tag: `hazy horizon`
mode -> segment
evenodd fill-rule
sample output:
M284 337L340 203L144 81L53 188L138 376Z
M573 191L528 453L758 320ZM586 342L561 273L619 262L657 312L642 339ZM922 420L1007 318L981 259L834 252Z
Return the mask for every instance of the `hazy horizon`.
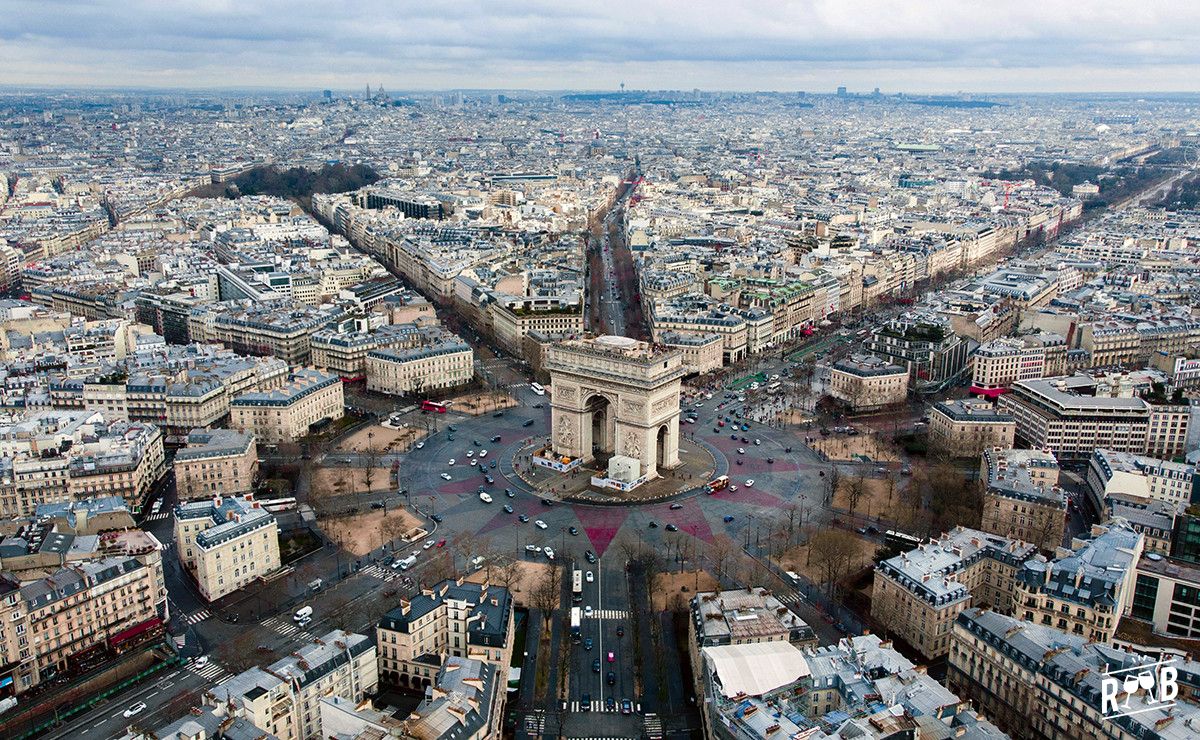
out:
M3 45L0 85L36 87L182 89L361 90L367 83L390 90L430 91L455 89L546 91L635 89L832 92L836 87L916 94L1171 93L1195 91L1200 74L1200 6L1153 0L1134 5L1108 0L1087 3L1023 0L1000 5L929 0L899 4L883 0L719 3L713 1L640 3L621 0L602 4L574 2L363 2L347 8L312 1L239 3L223 0L166 4L141 1L80 3L15 0L0 35Z

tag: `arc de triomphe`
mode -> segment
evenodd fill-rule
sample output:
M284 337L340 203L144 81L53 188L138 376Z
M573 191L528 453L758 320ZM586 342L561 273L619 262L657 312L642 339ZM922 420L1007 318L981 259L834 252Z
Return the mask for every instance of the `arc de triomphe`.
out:
M658 470L678 467L680 378L686 374L681 353L620 336L601 336L561 342L549 349L545 366L549 370L552 388L552 447L556 454L589 460L599 453L611 453L641 460L642 474L654 478Z

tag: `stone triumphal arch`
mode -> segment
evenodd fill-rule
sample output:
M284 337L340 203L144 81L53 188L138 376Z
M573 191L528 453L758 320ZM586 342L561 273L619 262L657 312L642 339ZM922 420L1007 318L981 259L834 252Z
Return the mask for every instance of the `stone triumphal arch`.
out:
M643 474L653 478L661 469L672 469L678 466L680 378L687 373L680 352L619 336L602 336L561 342L549 349L545 365L550 374L552 387L552 446L555 454L590 460L600 455L619 455L639 460Z

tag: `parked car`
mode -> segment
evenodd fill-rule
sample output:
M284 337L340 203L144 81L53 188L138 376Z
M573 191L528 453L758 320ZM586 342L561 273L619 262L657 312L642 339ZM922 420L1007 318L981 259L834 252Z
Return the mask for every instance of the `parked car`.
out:
M672 503L669 508L673 510L678 510L683 508L683 504L679 503Z

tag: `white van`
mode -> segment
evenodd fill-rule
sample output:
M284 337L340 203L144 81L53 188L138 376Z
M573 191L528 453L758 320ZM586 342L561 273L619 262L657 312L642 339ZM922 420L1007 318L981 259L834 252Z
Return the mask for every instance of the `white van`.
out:
M411 555L397 562L400 570L406 570L413 565L416 561L416 557Z
M297 622L299 622L305 619L311 618L314 609L310 606L305 606L295 612L293 619Z

